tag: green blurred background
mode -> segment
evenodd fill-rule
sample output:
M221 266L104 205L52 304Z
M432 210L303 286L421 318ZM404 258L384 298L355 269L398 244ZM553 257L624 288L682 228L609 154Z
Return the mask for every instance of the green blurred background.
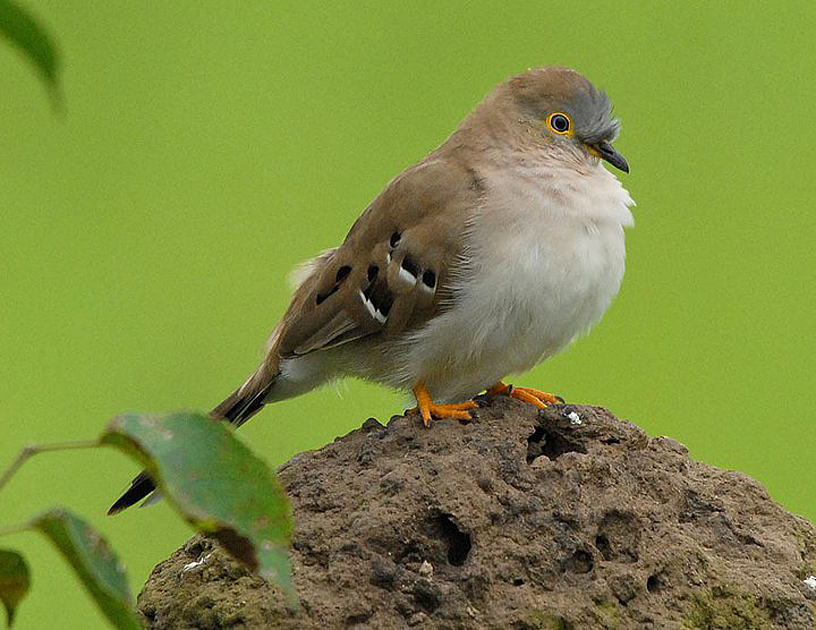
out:
M0 423L0 467L9 463L23 444L94 437L109 417L123 410L208 409L238 385L260 359L263 342L287 303L289 268L342 239L352 221L390 178L434 149L495 83L531 66L556 62L575 67L610 94L624 126L617 146L633 165L631 175L618 174L636 201L636 228L628 233L628 270L621 293L593 334L517 382L558 392L571 401L603 405L654 434L666 434L686 444L695 458L755 476L786 508L816 521L813 423L815 241L812 162L816 142L813 32L816 28L814 3L676 3L408 2L303 3L237 2L120 3L27 1L27 5L56 36L64 59L65 114L55 117L37 75L15 49L0 45ZM118 453L105 451L44 455L28 464L0 496L1 523L12 523L58 501L88 516L120 550L137 592L152 568L191 534L163 505L106 519L104 512L137 468ZM373 416L385 421L407 404L403 395L351 381L271 407L241 431L241 436L272 463L279 464L296 452L321 446ZM52 549L32 533L0 539L29 555L35 587L19 611L18 628L94 628L105 623Z

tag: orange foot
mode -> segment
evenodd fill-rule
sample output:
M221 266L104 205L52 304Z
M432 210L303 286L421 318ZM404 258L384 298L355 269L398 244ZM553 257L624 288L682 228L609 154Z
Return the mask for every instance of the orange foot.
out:
M468 411L479 407L473 400L452 404L435 404L432 400L423 382L419 381L413 388L413 392L417 401L417 406L408 412L414 412L419 411L422 417L425 426L429 427L431 418L444 419L471 420L471 415Z
M507 395L511 397L534 405L540 408L545 408L550 405L563 402L563 399L550 393L523 387L516 387L510 384L505 384L501 380L487 390L487 394L492 396L499 395Z

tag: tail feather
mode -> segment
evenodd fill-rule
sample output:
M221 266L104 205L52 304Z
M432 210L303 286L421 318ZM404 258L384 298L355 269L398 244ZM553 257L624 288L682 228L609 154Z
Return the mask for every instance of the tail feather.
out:
M248 382L233 393L211 411L210 416L214 419L225 420L239 427L262 409L268 394L275 382L275 378L270 379L264 386L258 387L257 383L261 377L260 370ZM133 479L130 486L123 494L108 510L107 515L114 515L139 502L155 490L156 486L147 474L143 471Z
M130 487L123 494L109 509L107 514L112 515L116 514L140 501L155 490L155 485L145 472L141 472L133 480Z
M261 410L265 404L266 398L275 381L273 380L261 388L241 387L211 411L210 415L214 418L227 420L238 428Z

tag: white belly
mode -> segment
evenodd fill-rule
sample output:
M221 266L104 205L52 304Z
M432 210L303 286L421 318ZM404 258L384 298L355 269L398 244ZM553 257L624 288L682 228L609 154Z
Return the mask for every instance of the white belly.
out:
M469 245L471 263L457 290L456 307L436 318L414 336L405 367L408 379L423 380L435 401L453 401L468 398L511 373L523 372L560 350L599 321L618 290L624 271L625 250L623 228L633 221L627 207L632 201L613 177L601 168L599 182L608 187L610 194L600 200L584 195L577 199L555 199L551 194L532 194L528 188L508 187L504 197L488 199L488 206L474 222Z

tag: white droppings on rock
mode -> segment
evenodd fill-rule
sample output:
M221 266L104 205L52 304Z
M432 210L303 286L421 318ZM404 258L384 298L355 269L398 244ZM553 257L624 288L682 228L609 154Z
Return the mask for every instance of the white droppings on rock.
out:
M434 569L432 564L425 559L420 566L418 570L419 575L423 577L429 578L433 575Z
M571 425L575 426L584 424L580 415L575 411L570 411L567 415L567 417L570 421Z
M202 566L208 559L212 554L211 552L201 558L200 560L191 562L187 564L182 567L181 574L183 574L189 571L197 568Z
M811 575L807 577L807 578L803 580L806 586L807 586L812 589L816 590L816 576L812 575Z

